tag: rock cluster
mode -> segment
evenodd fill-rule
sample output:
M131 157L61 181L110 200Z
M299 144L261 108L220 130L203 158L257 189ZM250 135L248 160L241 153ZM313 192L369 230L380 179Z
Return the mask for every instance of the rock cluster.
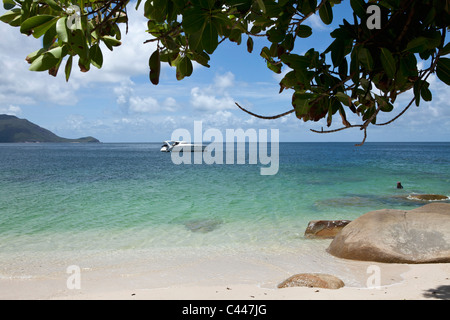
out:
M411 210L399 210L387 209L372 211L365 214L352 221L336 235L327 250L331 254L337 257L347 259L393 263L450 263L450 204L436 202Z

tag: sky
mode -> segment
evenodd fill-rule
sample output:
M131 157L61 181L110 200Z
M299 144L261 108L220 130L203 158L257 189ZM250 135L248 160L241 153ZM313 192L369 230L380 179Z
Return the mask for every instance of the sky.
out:
M100 70L92 66L88 73L78 71L75 62L69 82L65 82L63 65L57 77L52 77L46 72L31 72L25 58L30 53L40 48L42 40L22 35L18 30L0 21L0 114L8 114L24 118L65 138L77 138L91 135L103 142L159 142L170 139L176 129L184 128L193 133L194 121L202 121L203 129L213 128L225 133L226 129L278 129L280 142L360 142L364 135L357 127L330 134L314 134L310 129L326 128L326 121L304 122L296 118L294 114L275 120L256 119L237 108L235 102L255 113L265 115L275 115L292 109L291 101L292 91L286 90L279 95L279 82L283 76L267 69L265 61L259 54L264 44L263 40L256 39L253 54L247 52L245 35L240 46L226 41L220 45L211 57L209 69L195 63L193 75L178 82L175 76L175 69L164 63L161 73L160 83L156 86L149 82L148 58L155 49L155 43L143 43L152 37L145 32L147 19L143 16L143 5L136 11L132 3L129 9L129 26L127 35L122 29L122 45L111 52L103 46L104 65ZM450 141L450 88L432 75L429 79L433 100L417 107L413 105L404 115L390 125L381 127L369 126L367 142L426 141ZM316 14L306 22L313 28L313 36L297 41L295 52L301 54L312 48L322 52L331 42L330 32L346 17L351 17L351 8L345 3L335 7L333 24L326 26ZM412 91L397 97L393 112L378 117L378 122L389 120L403 110L412 97ZM341 127L341 122L337 117L330 129ZM360 123L348 113L348 120L353 124ZM4 13L4 9L0 7L0 15Z

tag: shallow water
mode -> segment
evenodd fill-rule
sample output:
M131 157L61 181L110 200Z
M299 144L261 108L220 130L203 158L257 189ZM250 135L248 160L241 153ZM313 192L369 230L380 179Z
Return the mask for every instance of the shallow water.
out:
M356 147L351 143L280 143L279 172L272 176L260 175L260 164L233 164L229 165L186 164L176 165L171 161L170 154L159 152L160 144L0 144L0 254L4 277L9 277L26 261L52 260L64 256L81 259L92 254L115 256L133 255L140 250L177 255L189 252L227 253L232 256L249 251L302 256L305 266L321 259L321 254L315 257L314 244L302 237L309 220L328 219L353 219L369 211L386 208L411 209L427 203L408 199L408 195L415 193L428 193L450 195L450 143L367 143L362 147ZM396 182L401 181L405 189L396 190ZM20 273L23 277L33 272L29 269ZM64 263L69 263L70 259L63 259Z

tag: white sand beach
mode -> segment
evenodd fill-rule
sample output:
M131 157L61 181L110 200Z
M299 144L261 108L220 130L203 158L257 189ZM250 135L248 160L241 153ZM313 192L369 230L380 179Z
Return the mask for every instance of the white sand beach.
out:
M74 281L73 274L66 267L70 260L61 254L54 258L27 257L28 264L17 261L13 272L3 265L0 274L0 299L75 300L134 300L138 299L157 300L313 300L359 300L363 299L386 300L450 299L450 264L390 264L345 260L336 258L321 250L327 246L328 241L318 241L315 250L320 254L313 254L306 257L307 252L291 252L275 253L270 251L229 253L211 251L207 252L186 251L177 255L160 252L134 252L125 256L114 254L94 254L78 259L80 270L78 282ZM344 281L345 287L338 289L310 288L306 287L276 288L278 284L293 274L306 272L327 273L335 275ZM379 283L375 282L378 275Z

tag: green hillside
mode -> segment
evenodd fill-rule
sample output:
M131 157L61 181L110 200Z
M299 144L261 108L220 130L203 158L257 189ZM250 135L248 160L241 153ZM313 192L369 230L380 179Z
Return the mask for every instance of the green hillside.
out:
M100 141L93 137L87 137L76 139L70 139L59 137L50 131L39 126L25 119L20 119L14 116L2 114L4 115L0 115L0 143L8 143L31 142L77 142L81 143L96 142Z

